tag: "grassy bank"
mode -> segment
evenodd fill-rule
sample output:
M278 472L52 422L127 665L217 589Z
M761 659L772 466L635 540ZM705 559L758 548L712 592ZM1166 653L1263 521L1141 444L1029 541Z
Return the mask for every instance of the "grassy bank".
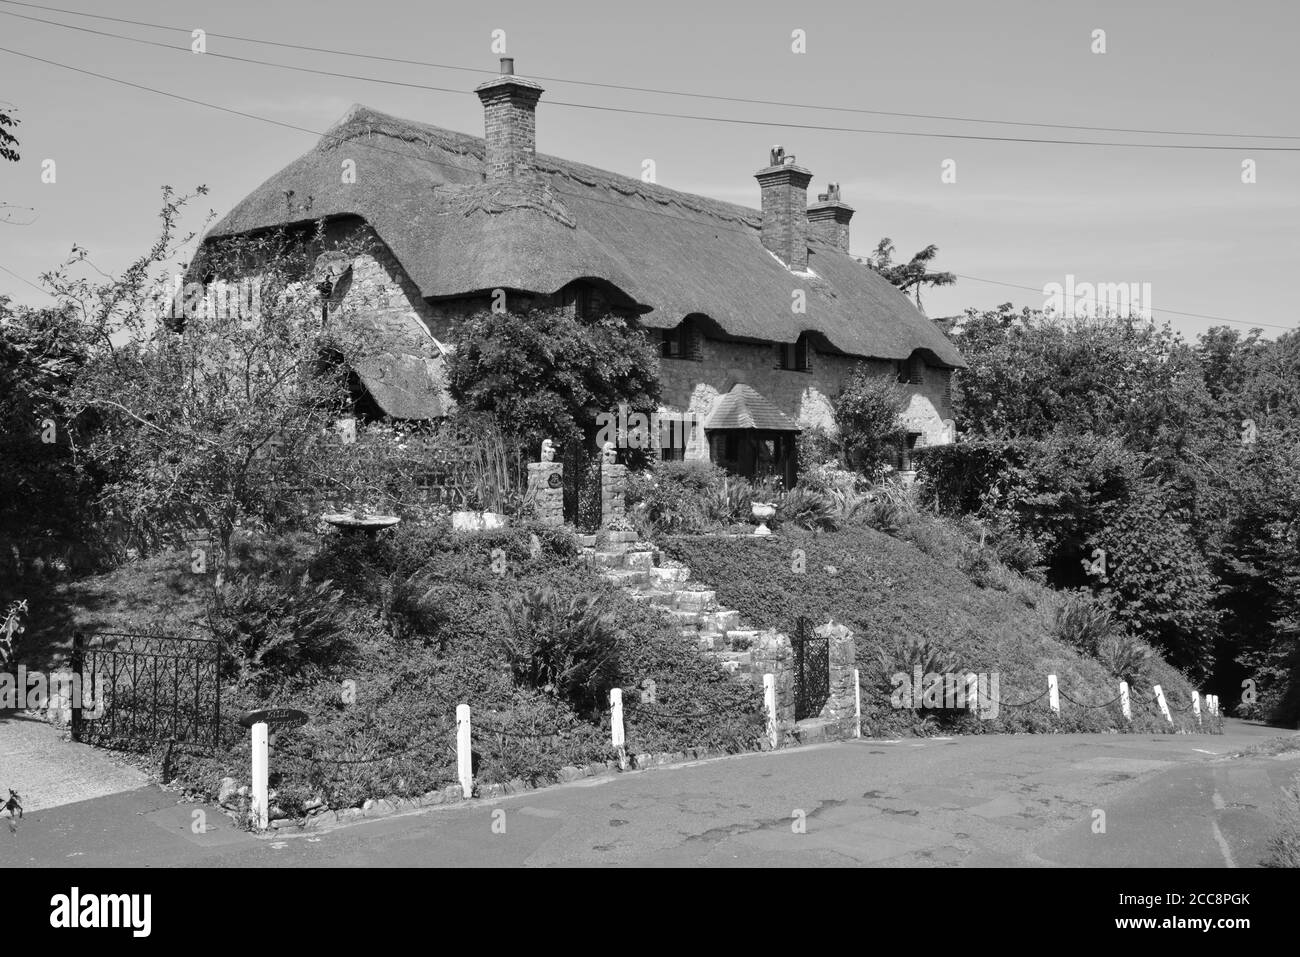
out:
M863 684L864 725L869 734L886 734L943 729L971 732L1041 731L1170 730L1165 719L1142 705L1153 684L1160 684L1174 709L1188 707L1191 687L1186 678L1152 653L1134 684L1134 721L1124 723L1117 704L1089 709L1063 699L1060 718L1051 717L1045 699L1023 708L1003 707L995 720L976 720L967 712L917 712L891 707L891 675L922 661L959 672L999 673L1000 700L1015 705L1042 696L1049 672L1058 675L1062 695L1087 704L1104 704L1118 697L1118 678L1094 657L1052 635L1062 596L999 565L995 560L963 561L950 542L931 544L938 560L916 544L861 525L820 533L801 532L787 525L769 538L698 536L668 537L660 543L668 555L691 566L692 578L715 589L720 603L740 610L747 626L792 630L795 617L803 614L819 624L831 618L854 629ZM1175 712L1175 728L1192 728L1190 713Z

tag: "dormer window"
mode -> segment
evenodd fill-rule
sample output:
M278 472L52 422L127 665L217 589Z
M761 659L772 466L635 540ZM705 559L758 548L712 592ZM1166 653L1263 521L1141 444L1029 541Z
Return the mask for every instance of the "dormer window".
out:
M897 375L897 382L904 384L922 384L925 364L919 353L913 353L907 360L896 360L894 364Z
M682 321L676 328L660 330L660 358L692 360L698 361L701 359L696 324L688 317Z
M783 343L777 344L778 360L777 368L782 370L806 372L810 371L810 352L806 334L802 334L794 344Z

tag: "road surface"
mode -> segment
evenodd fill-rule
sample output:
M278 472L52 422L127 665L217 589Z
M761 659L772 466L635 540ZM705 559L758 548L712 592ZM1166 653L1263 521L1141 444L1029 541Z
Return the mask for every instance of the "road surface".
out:
M303 835L256 837L238 830L217 810L178 802L175 795L152 786L31 812L12 829L0 826L0 862L7 866L532 866L1073 866L1250 867L1265 855L1282 789L1300 770L1300 735L1229 720L1225 735L991 735L946 739L862 740L726 758L578 782L485 802L426 809ZM195 834L195 811L205 812L207 826ZM1241 753L1281 738L1266 752Z

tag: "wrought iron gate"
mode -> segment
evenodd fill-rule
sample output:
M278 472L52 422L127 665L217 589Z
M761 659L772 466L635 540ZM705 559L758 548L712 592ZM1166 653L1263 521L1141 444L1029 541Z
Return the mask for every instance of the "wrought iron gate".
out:
M799 616L792 642L794 666L795 720L801 720L818 716L829 697L830 688L829 661L830 636L816 636L807 617Z
M72 671L80 677L81 690L72 703L72 732L74 740L110 745L139 746L168 740L203 747L219 748L221 713L220 693L221 647L217 640L123 633L99 633L88 637L79 633L73 638Z
M602 513L600 457L589 454L580 439L567 444L562 452L564 482L563 499L564 520L584 530L594 530L600 528Z

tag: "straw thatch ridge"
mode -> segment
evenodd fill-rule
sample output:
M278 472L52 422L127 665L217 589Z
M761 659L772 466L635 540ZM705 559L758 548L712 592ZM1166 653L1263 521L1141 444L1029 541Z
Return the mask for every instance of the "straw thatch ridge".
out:
M831 245L810 240L810 275L792 273L760 244L758 210L676 191L555 157L536 155L537 183L484 183L484 139L394 117L357 105L326 133L314 148L258 187L212 229L209 239L316 219L355 215L365 219L388 246L426 298L450 298L501 288L552 294L576 279L599 279L615 285L639 305L644 326L671 329L690 313L708 315L729 337L793 343L802 332L818 333L831 349L867 358L904 359L920 348L933 364L963 366L962 357L946 337L884 278ZM342 163L349 158L356 163L356 183L342 183ZM792 292L806 292L806 313L792 311Z

